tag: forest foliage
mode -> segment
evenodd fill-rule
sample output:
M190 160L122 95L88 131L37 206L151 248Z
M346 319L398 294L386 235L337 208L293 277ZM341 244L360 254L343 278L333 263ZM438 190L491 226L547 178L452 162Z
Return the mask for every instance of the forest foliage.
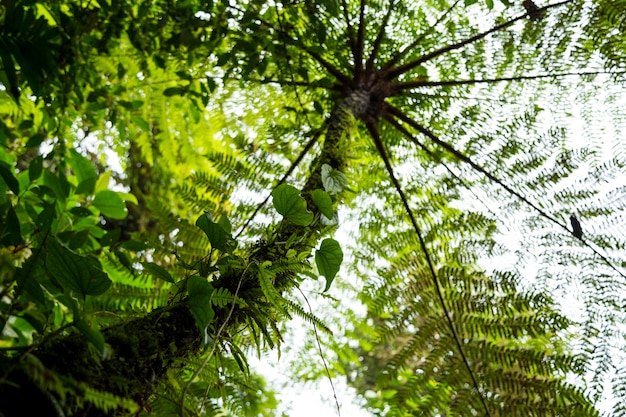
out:
M343 379L356 390L362 408L373 415L522 416L626 416L624 328L626 274L624 228L626 1L391 0L199 1L3 1L0 11L0 415L210 415L268 416L283 412L276 394L248 363L249 357L296 346L290 326L302 320L310 331L293 364L294 379Z

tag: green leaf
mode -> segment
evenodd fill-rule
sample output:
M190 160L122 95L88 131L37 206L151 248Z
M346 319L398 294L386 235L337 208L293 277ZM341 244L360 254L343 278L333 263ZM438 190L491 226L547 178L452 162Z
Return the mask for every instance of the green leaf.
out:
M323 164L321 171L321 177L323 185L325 189L328 193L332 195L341 192L346 188L347 184L347 180L346 176L341 171L335 170L328 164Z
M187 289L189 297L188 303L190 309L199 328L203 333L205 337L205 344L207 340L207 334L206 329L214 316L214 312L211 305L211 301L212 295L215 290L206 279L198 276L191 276L187 283Z
M38 215L34 223L43 231L49 230L53 222L56 217L56 210L54 204L50 204L44 203L44 208Z
M31 182L39 178L42 172L43 162L43 157L40 155L32 160L29 165L28 172L29 179Z
M70 209L70 213L78 217L86 217L91 216L94 214L88 208L79 206L77 206Z
M118 242L121 236L121 230L120 228L116 228L109 231L103 236L102 237L100 241L101 246L104 247L111 246Z
M329 219L332 219L334 215L333 205L332 204L332 200L329 194L325 190L317 189L312 192L312 198L314 202L317 206L322 214Z
M151 131L150 126L146 120L141 117L137 116L133 116L132 115L131 120L145 132L148 133Z
M168 271L164 268L156 263L150 262L142 262L145 271L149 274L155 277L170 283L175 283L175 281Z
M96 194L93 201L93 205L100 210L102 214L113 219L124 219L127 215L127 209L121 197L116 192L109 190L102 190Z
M319 273L326 278L326 284L324 292L328 290L340 268L343 258L343 252L338 242L331 238L323 239L319 249L315 253L315 260Z
M232 225L226 214L222 214L218 220L218 224L228 233L232 233Z
M272 192L273 200L273 204L279 214L283 215L284 218L298 225L307 226L313 221L313 214L307 210L306 201L301 196L299 190L292 186L285 184L281 184Z
M68 196L65 187L61 184L61 180L55 174L48 170L44 170L43 173L44 180L44 184L51 189L52 189L57 199L61 200L65 200Z
M111 285L111 281L102 269L100 264L96 259L86 257L79 255L60 244L54 239L48 239L47 244L46 268L50 273L64 288L79 293L83 298L87 295L97 296L102 294L108 290Z
M6 184L9 188L15 195L19 195L20 190L19 187L19 183L17 179L14 175L9 167L5 163L0 163L0 175L3 179Z
M231 253L235 246L235 242L230 233L227 233L221 225L212 221L209 213L205 213L197 219L196 224L200 229L204 231L210 242L212 247L223 252Z
M184 89L180 87L169 87L163 91L163 95L167 97L173 96L176 95L184 95Z
M105 346L105 342L104 337L100 331L100 330L95 327L91 327L84 318L79 318L74 321L74 325L87 340L90 343L97 348L100 353L104 353Z
M131 240L123 242L120 246L121 246L121 248L131 251L136 252L142 251L148 248L147 244L143 242Z
M38 147L46 138L46 136L40 133L37 133L29 138L29 139L26 143L25 147L27 148L31 148Z
M23 239L21 234L20 223L15 211L12 205L9 205L9 208L7 212L5 224L4 229L4 234L2 237L2 244L5 246L16 246L23 242Z
M72 149L70 152L70 156L68 159L69 163L73 170L79 183L76 190L76 194L89 194L93 193L97 179L97 174L91 161L80 154L76 150Z

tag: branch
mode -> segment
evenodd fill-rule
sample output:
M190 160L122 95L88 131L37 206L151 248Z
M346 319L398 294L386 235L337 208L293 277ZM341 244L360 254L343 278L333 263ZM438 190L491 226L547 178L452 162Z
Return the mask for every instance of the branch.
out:
M543 210L520 193L516 191L490 172L456 149L451 145L443 141L427 128L411 119L398 109L386 103L385 111L401 120L449 152L457 158L499 185L510 194L516 197L529 206L542 216L551 222L560 227L579 240L597 255L612 269L626 279L626 274L618 269L608 258L586 241L576 236L573 231L569 229L565 223L563 223ZM417 144L419 143L412 135L408 137L413 143Z
M395 4L395 0L389 0L389 7L385 16L384 17L373 45L372 50L368 59L366 63L366 71L369 72L373 70L375 60L378 56L378 52L385 37L386 29L391 13Z
M385 112L382 117L400 132L408 139L414 143L434 160L437 158L433 152L421 142L411 135L411 133L402 125L396 120ZM495 217L497 217L496 213L478 196L468 184L445 163L441 161L437 162L444 167L450 174L453 177L479 201L483 204L484 208Z
M354 54L355 68L355 72L357 75L361 73L363 69L364 42L365 36L365 24L366 26L364 8L365 10L365 0L360 0L359 20L359 24L356 42Z
M431 33L445 18L458 4L462 0L456 0L437 20L434 24L430 26L428 30L419 36L410 44L397 53L393 58L382 67L383 71L387 70L391 68L409 53L414 48L421 43L425 36Z
M525 13L501 24L495 26L487 31L483 32L459 42L447 46L431 52L413 61L407 63L398 67L392 68L386 71L386 75L387 79L393 79L400 75L409 71L430 60L453 50L459 49L467 45L484 38L491 34L507 28L530 15L529 13ZM573 2L575 0L565 0L558 3L552 4L539 9L538 12L544 11Z
M420 245L425 257L436 293L445 315L447 323L465 367L469 374L473 384L485 411L486 416L491 417L490 413L485 400L479 388L478 383L467 358L463 350L460 340L453 323L450 312L447 308L441 287L438 281L434 265L420 229L416 221L415 217L406 197L395 175L385 150L379 134L378 129L374 121L370 120L365 123L373 139L379 154L383 160L387 171L394 186L403 204L405 211L409 217L413 228L418 237Z
M330 63L322 57L316 52L312 51L305 47L302 49L317 61L325 68L338 80L343 84L349 84L352 80L347 75L343 74L340 70L336 68Z
M349 44L354 57L356 55L356 39L353 28L350 22L350 18L348 12L348 8L345 0L341 0L341 5L343 17L346 22L347 32Z
M471 85L485 83L489 84L494 83L512 81L519 81L534 80L550 78L562 78L572 76L605 75L623 75L626 71L613 72L607 71L594 71L592 72L547 74L531 75L483 79L458 80L442 81L414 81L393 83L391 87L391 96L399 95L402 91L422 87L448 86Z

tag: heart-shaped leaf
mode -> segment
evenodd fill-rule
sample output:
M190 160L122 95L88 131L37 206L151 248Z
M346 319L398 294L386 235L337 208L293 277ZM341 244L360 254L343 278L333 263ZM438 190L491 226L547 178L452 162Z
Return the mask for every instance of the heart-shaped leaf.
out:
M236 247L236 243L231 234L226 231L223 226L212 221L209 213L205 213L197 219L196 224L200 229L204 231L207 236L212 247L223 252L230 253Z
M331 238L323 239L319 249L315 253L315 260L319 273L325 277L326 281L326 285L324 291L327 291L330 287L334 279L340 268L343 258L343 252L338 242Z
M187 283L187 289L189 296L188 304L191 311L199 328L203 333L205 337L205 342L207 339L206 328L213 318L214 316L214 310L212 309L211 302L212 295L215 290L206 279L199 276L191 276Z
M307 210L306 201L301 196L299 190L292 186L285 184L281 184L272 192L273 200L273 204L279 214L283 215L284 218L298 225L307 226L313 221L313 214Z
M84 298L87 295L97 296L107 291L111 285L111 281L101 267L100 263L95 259L82 256L72 251L59 243L54 239L48 239L47 246L46 267L52 276L67 290L73 291L80 295Z
M317 189L312 192L312 198L314 202L317 206L322 214L328 219L332 219L334 215L334 211L332 205L332 201L330 196L325 190Z
M347 179L345 175L340 171L334 169L328 164L322 165L321 174L322 183L326 191L331 195L336 194L342 191L346 188L347 184Z
M109 190L102 190L96 194L93 201L93 205L100 210L102 214L113 219L123 219L127 216L128 212L124 202L120 196L116 192Z

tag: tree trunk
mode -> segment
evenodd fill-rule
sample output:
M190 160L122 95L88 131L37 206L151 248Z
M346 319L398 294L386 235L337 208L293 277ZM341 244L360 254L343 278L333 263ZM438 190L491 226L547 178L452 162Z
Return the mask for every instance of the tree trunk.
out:
M52 338L16 358L0 357L0 416L6 417L32 415L53 417L69 415L90 416L120 415L125 410L115 407L115 401L130 400L141 408L146 405L154 384L164 377L168 368L191 355L198 353L201 346L201 334L186 303L184 302L155 309L144 317L132 319L101 331L108 346L108 355L104 359L81 334ZM347 167L343 151L354 125L354 117L361 117L370 99L361 93L353 93L341 102L328 119L323 149L312 164L310 173L302 192L310 211L317 215L318 210L309 195L315 189L324 189L320 170L325 163L342 172ZM296 234L300 239L297 250L310 252L327 228L318 221L304 228L282 220L277 228L275 243ZM234 318L247 313L237 306L231 316L229 305L215 311L214 325L208 327L216 329L232 316L225 328L224 334L235 334L241 321ZM254 262L275 261L286 255L284 247L272 243L273 247L260 251L258 245L248 252L247 259ZM233 287L232 279L222 276L212 282L214 288ZM297 285L297 280L282 280L280 291L289 292ZM258 277L245 277L249 291L259 289ZM108 406L103 406L103 397L109 398Z

